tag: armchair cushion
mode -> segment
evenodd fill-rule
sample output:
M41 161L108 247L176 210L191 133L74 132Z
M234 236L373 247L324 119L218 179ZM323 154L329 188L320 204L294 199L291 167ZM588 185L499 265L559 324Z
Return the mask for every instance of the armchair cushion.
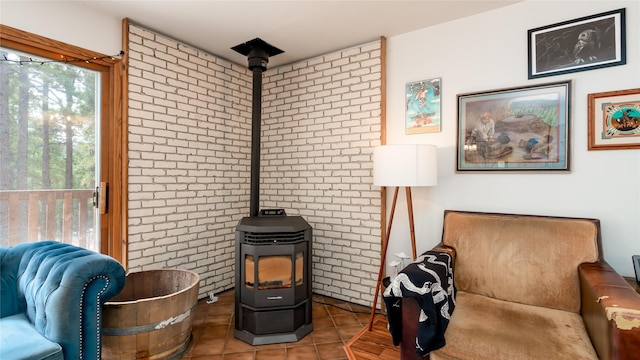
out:
M30 359L53 360L64 360L62 349L60 345L42 336L29 321L24 313L17 314L2 318L2 334L0 337L0 359Z
M494 299L488 297L460 291L457 297L457 305L446 333L447 346L430 354L430 360L472 359L477 360L549 359L560 360L597 360L598 358L583 324L581 316L575 313L561 310L551 309ZM456 317L464 321L455 321Z
M580 312L580 286L577 269L579 264L598 261L599 255L599 224L590 219L583 219L519 215L455 212L447 211L444 218L443 244L454 248L457 256L454 269L455 282L457 289L502 300L568 311L576 313Z

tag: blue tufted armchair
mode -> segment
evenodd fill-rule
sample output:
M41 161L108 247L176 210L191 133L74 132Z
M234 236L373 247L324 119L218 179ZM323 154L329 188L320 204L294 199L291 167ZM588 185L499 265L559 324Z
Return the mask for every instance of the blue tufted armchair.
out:
M20 359L75 360L99 360L101 356L101 318L102 304L119 293L125 285L125 270L116 260L108 256L71 245L52 241L18 244L12 247L0 247L0 360Z

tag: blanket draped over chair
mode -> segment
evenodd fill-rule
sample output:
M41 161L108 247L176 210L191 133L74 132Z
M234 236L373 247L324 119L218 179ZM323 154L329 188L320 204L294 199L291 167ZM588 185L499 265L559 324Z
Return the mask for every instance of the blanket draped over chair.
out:
M418 320L418 333L416 337L416 352L420 355L424 355L445 345L444 333L447 327L455 306L455 287L453 282L452 261L450 254L437 251L427 251L414 262L403 269L393 280L383 294L388 314L389 330L392 336L394 345L398 345L402 339L402 328L401 303L403 297L411 297L416 299L421 310Z

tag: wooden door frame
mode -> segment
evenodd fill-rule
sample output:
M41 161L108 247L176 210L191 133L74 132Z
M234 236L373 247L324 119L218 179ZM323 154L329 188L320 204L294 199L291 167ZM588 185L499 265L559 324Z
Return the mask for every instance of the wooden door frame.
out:
M122 60L0 24L0 46L25 52L55 60L64 59L91 59L85 63L80 63L76 65L98 71L102 74L101 129L104 145L109 151L102 151L100 162L101 172L101 182L108 184L107 201L108 206L100 221L101 231L101 252L116 258L126 269L127 263L127 175L127 143L126 74L126 62Z

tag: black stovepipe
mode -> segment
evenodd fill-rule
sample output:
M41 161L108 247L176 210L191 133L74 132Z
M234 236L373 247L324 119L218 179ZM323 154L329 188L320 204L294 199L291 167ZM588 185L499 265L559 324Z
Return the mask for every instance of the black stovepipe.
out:
M232 47L233 50L248 57L248 67L253 73L252 115L251 154L250 213L250 217L257 217L259 212L260 151L262 94L262 73L266 70L269 57L275 55L282 53L283 51L270 45L259 38L256 38L247 42Z
M257 66L253 68L253 91L252 95L253 99L252 118L251 160L250 211L250 217L256 217L259 213L259 196L260 162L260 147L261 125L261 113L262 73L263 71L261 67Z

